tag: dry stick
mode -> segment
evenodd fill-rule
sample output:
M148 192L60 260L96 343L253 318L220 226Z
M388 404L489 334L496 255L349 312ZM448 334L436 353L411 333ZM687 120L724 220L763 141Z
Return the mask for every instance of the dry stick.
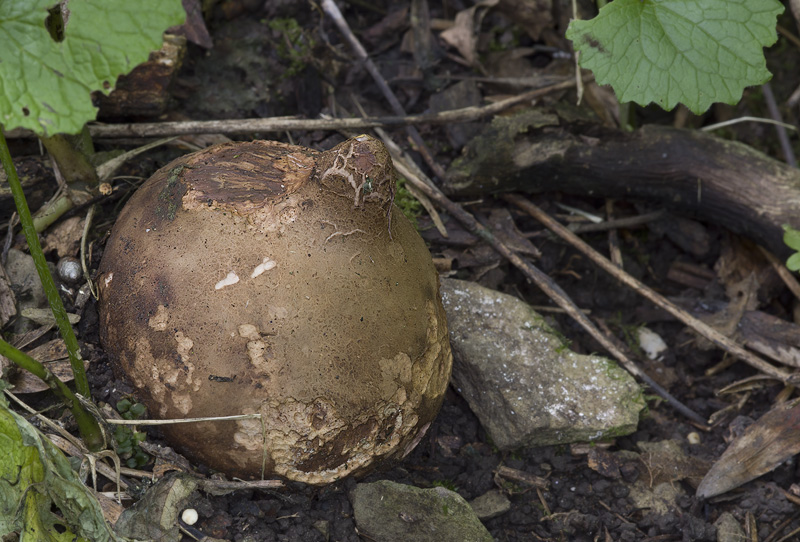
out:
M205 134L223 134L227 135L248 134L256 132L270 132L328 130L359 130L379 126L388 127L415 124L445 124L469 122L493 115L521 103L528 102L558 91L566 90L575 86L575 81L571 79L556 84L545 86L483 106L473 106L428 114L355 118L337 118L303 119L295 117L281 117L203 121L185 121L117 124L110 125L96 124L89 125L90 134L94 139L164 137ZM7 139L29 137L34 137L33 132L23 129L14 129L6 134Z
M579 234L591 232L598 232L607 231L611 229L628 229L644 225L654 221L658 221L668 216L667 211L662 209L653 212L635 216L603 221L599 223L582 223L579 225L573 225L570 229L574 233ZM544 235L551 235L547 230L532 231L522 234L527 238L535 238Z
M795 384L800 382L800 374L793 374L774 366L743 348L705 323L695 318L675 305L664 297L617 268L612 263L565 227L552 218L527 199L515 194L507 194L502 196L504 200L517 206L541 222L549 229L578 249L606 271L644 297L664 309L686 325L691 327L705 338L724 350L762 372L787 384Z
M762 84L762 92L771 117L776 122L775 127L784 158L788 165L793 167L797 167L797 161L786 129L784 125L782 116L777 104L769 82Z
M628 372L638 377L683 415L704 427L707 421L684 405L646 374L631 360L608 338L598 330L594 324L575 304L568 295L543 272L519 256L493 235L492 231L479 222L459 205L447 198L437 187L410 176L408 181L454 217L471 233L488 243L501 255L507 259L520 270L577 322L623 365ZM384 140L391 152L401 152L391 140Z
M406 116L406 112L386 82L360 42L355 36L333 0L322 0L322 7L325 12L334 22L345 39L349 44L372 77L396 115ZM445 173L443 168L434 158L415 126L409 124L405 130L425 161L438 178L444 179Z
M787 287L798 300L800 300L800 284L794 273L789 270L782 261L781 261L773 254L763 247L759 246L760 251L768 261L773 269L779 276Z

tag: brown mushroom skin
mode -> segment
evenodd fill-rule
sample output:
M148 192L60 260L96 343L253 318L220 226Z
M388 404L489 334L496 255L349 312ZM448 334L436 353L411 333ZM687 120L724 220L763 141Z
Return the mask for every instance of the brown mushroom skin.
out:
M313 484L323 484L366 471L387 460L403 457L416 445L439 410L450 375L452 359L436 272L427 248L409 221L393 206L395 173L384 145L370 136L358 136L322 153L276 142L225 143L175 160L144 183L121 212L107 244L98 274L101 339L117 373L130 381L154 418L176 418L261 414L259 419L178 424L163 429L168 441L186 455L228 475L252 479L276 475Z

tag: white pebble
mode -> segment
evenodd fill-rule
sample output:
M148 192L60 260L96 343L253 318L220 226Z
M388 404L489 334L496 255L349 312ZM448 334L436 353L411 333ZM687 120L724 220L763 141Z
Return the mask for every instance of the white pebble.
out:
M196 510L191 508L185 509L182 513L181 518L183 522L190 526L195 524L198 520L198 514Z
M637 329L639 343L641 348L650 360L660 360L668 348L668 347L664 340L657 334L651 330L645 327L641 327Z
M700 444L701 440L701 439L700 435L696 432L691 432L687 434L687 440L689 444L694 445Z

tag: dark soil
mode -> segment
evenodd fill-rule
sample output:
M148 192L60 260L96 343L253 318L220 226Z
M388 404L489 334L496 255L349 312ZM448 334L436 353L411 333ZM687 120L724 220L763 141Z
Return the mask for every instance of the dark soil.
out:
M446 486L469 500L498 488L509 494L511 511L484 523L497 541L584 540L644 541L717 540L714 522L725 512L731 512L740 525L751 525L748 540L777 540L800 527L798 508L785 497L798 475L798 463L792 458L770 473L718 499L703 503L694 497L697 478L676 476L672 484L683 493L665 514L636 506L630 497L631 483L652 477L644 462L624 462L616 475L603 475L591 466L589 447L555 446L501 452L496 449L463 399L452 388L427 436L403 463L359 481L347 480L330 487L316 488L293 483L274 491L239 491L221 497L197 493L191 504L201 517L195 527L206 536L239 541L359 541L348 492L356 483L387 479L421 487ZM322 111L356 111L349 94L355 93L370 114L389 114L388 108L360 63L353 63L335 28L302 2L271 2L252 10L246 1L221 3L208 20L216 48L208 53L192 44L175 89L175 112L193 119L245 118L284 115L316 116ZM552 276L591 317L605 321L622 342L635 327L645 323L671 346L664 362L643 365L681 401L705 418L751 394L738 410L722 417L709 432L700 431L668 405L653 397L636 433L608 443L610 452L625 450L640 453L637 443L676 440L687 455L712 464L727 446L726 433L736 415L756 419L770 408L783 386L769 381L750 390L720 396L719 389L756 373L741 362L707 377L705 371L724 359L720 350L704 350L684 327L614 281L568 246L544 234L531 238L544 255L535 264ZM673 216L650 227L622 231L619 238L626 270L668 297L712 305L728 302L719 279L711 278L700 289L666 278L675 260L712 271L727 247L738 246L729 234L710 224L695 223L709 244L703 253L691 253L663 229L677 220ZM389 13L408 7L406 3L372 2L373 9L341 5L347 19L358 35L370 36L365 45L409 112L426 112L431 96L451 83L449 77L476 75L436 50L440 62L424 72L415 69L412 57L400 47L407 22L380 33L369 32ZM512 267L492 253L482 253L473 247L446 245L429 234L433 256L448 255L466 263L450 273L522 297L533 305L553 305ZM113 404L134 391L114 378L98 340L96 308L89 304L78 329L88 357L93 359L91 378L95 400ZM519 40L519 47L536 45L507 19L491 12L483 26L499 44ZM604 200L549 194L535 201L554 215L563 213L555 204L564 203L604 217ZM444 128L420 126L421 133L444 166L458 154ZM601 351L600 347L569 319L555 315L553 322L579 352ZM278 19L295 20L304 33L305 45L295 44L293 57L280 48L286 37L267 23ZM778 316L791 319L792 299L779 285L761 298L761 305ZM336 133L291 133L294 143L326 149L343 138ZM498 476L500 465L548 479L549 486L542 490ZM151 153L127 173L145 177L170 160L177 151ZM762 114L763 104L748 93L738 109L718 108L717 115ZM530 64L557 72L571 69L570 64L543 53L532 58ZM461 2L430 2L431 17L452 19ZM636 202L616 202L615 216L631 216L654 209ZM119 204L107 204L97 222L99 236L112 223ZM648 108L638 110L639 121L672 122L674 117ZM506 204L487 198L468 209L481 217ZM511 211L522 233L542 230L534 221ZM598 233L583 236L601 252L607 252L608 234ZM796 76L776 72L781 89L796 85ZM516 90L488 84L481 87L485 96ZM563 93L548 99L575 102L574 93ZM286 140L286 134L252 134L256 137ZM705 119L690 117L689 123L715 122L714 114ZM690 444L687 435L699 432L700 444ZM158 430L151 430L148 440L159 441ZM771 65L778 71L783 59L771 59ZM101 255L99 248L92 257L95 269ZM405 141L403 131L397 130L395 141ZM762 149L770 153L775 146L768 142ZM790 18L783 26L795 28ZM430 225L421 217L422 230ZM759 127L770 138L772 131Z

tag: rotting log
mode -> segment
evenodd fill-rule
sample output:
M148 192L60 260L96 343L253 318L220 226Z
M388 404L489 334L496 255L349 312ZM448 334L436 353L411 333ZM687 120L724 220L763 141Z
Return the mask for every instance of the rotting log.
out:
M650 125L629 133L607 128L572 112L531 109L509 117L498 117L465 147L464 153L448 170L444 188L449 194L470 197L508 191L535 193L558 191L572 194L656 201L674 212L719 225L746 236L783 258L792 252L782 242L782 224L800 228L800 172L744 144L722 139L704 132Z

